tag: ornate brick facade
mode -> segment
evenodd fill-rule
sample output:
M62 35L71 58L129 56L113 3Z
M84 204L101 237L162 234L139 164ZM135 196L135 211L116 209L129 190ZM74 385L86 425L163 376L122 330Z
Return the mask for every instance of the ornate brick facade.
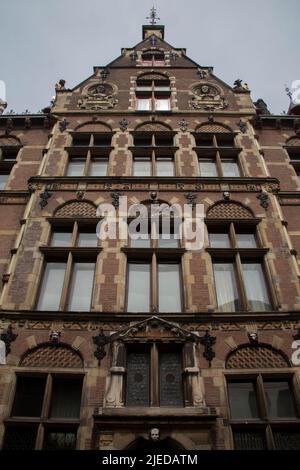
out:
M63 443L80 449L115 449L138 448L151 438L150 429L158 428L162 447L177 449L278 448L289 448L284 432L293 433L292 446L300 448L299 392L300 375L293 344L300 328L299 260L300 240L299 120L295 115L276 116L261 114L252 101L247 87L237 81L232 88L214 75L212 68L199 66L186 56L185 50L173 48L164 39L164 27L152 25L143 27L143 41L130 49L122 49L121 55L105 68L95 67L93 75L71 90L58 83L54 105L41 115L0 115L0 174L10 174L0 194L0 345L6 359L0 367L0 441L3 447L48 448L58 446L61 438L55 438L55 419L47 423L54 405L45 405L54 396L57 377L65 377L81 383L80 414L72 421L65 418ZM81 226L84 233L98 221L97 208L100 203L113 203L117 209L120 195L127 196L130 204L156 200L170 204L203 203L205 210L205 240L202 250L188 251L184 244L176 248L133 249L122 239L104 241L92 247L77 244ZM153 277L149 311L128 311L128 265L133 261L146 262L152 266L168 259L180 266L181 310L158 312L158 279ZM284 416L283 429L271 417L251 416L257 425L251 428L242 415L236 420L231 404L231 384L254 384L254 392L265 408L269 398L267 384L289 383L295 406L294 416ZM126 382L130 353L150 355L150 402L144 406L127 406L129 389ZM38 414L28 423L26 413L16 412L16 401L23 378L45 377L44 422ZM95 263L90 309L69 309L74 262ZM52 310L39 308L46 262L66 264L66 272L62 295L58 307ZM214 267L215 263L224 267L231 263L236 271L239 307L222 309ZM249 286L244 266L262 266L268 306L262 308ZM182 406L159 406L165 399L159 389L164 379L160 364L164 359L173 372L166 376L166 388L175 401L182 398ZM51 234L57 227L60 234L67 228L75 245L68 248L51 245ZM151 158L152 174L135 176L134 165L138 158ZM174 363L178 350L182 356L181 395L167 383L179 380ZM173 175L159 175L157 162L172 155ZM227 231L233 245L214 247L209 234L223 234ZM238 246L239 234L255 234L257 246ZM92 164L107 161L106 174L95 174ZM209 162L211 174L201 173L202 161ZM26 443L20 433L21 425L29 426ZM77 169L84 160L82 172L67 170L73 160ZM267 438L248 438L258 428ZM173 138L172 145L159 144L159 139ZM144 379L135 361L137 383ZM149 136L156 141L145 143Z

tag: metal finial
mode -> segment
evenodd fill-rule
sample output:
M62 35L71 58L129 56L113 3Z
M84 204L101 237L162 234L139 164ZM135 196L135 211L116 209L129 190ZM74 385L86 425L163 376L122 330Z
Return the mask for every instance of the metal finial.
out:
M161 19L157 16L157 12L155 7L153 6L150 11L150 16L146 17L146 19L149 19L151 25L154 25L158 22L156 21Z

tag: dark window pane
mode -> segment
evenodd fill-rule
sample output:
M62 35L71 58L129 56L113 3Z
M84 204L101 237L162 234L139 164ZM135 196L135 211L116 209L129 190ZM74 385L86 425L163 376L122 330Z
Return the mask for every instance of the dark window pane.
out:
M48 430L45 432L45 436L43 450L72 450L76 448L76 433L72 431L71 432L53 431Z
M79 134L73 136L73 140L72 142L73 146L88 146L89 144L91 135L89 134Z
M97 146L111 146L111 144L112 136L109 134L94 134L94 145Z
M241 419L258 418L258 411L254 384L251 382L239 382L241 383L230 382L228 385L229 399L230 403L231 417L233 419Z
M4 440L2 448L4 450L19 451L34 450L37 432L37 428L27 427L7 427L5 433Z
M79 379L54 379L53 385L50 418L79 418L80 412L81 395L82 387L82 381Z
M182 379L182 367L181 352L172 352L168 353L162 352L159 357L160 363L160 406L183 406Z
M252 431L254 432L248 431L250 432L234 432L234 442L236 450L262 450L266 449L267 445L266 444L266 440L264 432L258 432Z
M149 391L150 355L149 353L139 352L129 352L127 358L127 383L126 406L149 406Z
M139 135L134 136L134 145L137 146L151 146L152 144L152 134L148 134L150 135L143 135L139 136Z
M268 416L271 418L287 418L296 416L295 409L291 392L288 382L283 381L281 382L264 382L265 393L266 395Z
M281 450L300 450L300 432L286 431L281 430L279 431L273 430L273 433L275 445L276 449Z
M155 137L155 145L158 146L173 146L173 135L162 135L156 134Z
M41 413L45 387L45 378L41 377L18 377L17 382L17 386L13 408L12 415L13 416L39 417Z

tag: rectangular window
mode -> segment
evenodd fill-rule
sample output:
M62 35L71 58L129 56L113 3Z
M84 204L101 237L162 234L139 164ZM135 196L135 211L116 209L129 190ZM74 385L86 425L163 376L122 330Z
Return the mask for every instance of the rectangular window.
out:
M20 427L16 426L10 426L12 425L6 427L2 449L2 450L19 451L25 451L34 450L36 441L37 431L38 430L37 426L32 425L30 426L28 425Z
M47 262L45 269L39 299L37 307L38 310L48 311L59 310L60 303L64 280L66 268L66 262Z
M95 267L95 263L81 262L74 262L70 289L70 293L68 309L70 311L89 311L91 307L91 303L93 288L93 284Z
M256 397L255 387L253 382L230 382L228 385L229 399L230 403L231 417L233 419L253 419L258 418L258 409Z
M256 374L251 380L235 379L231 375L228 384L228 394L230 409L230 422L233 433L235 449L242 450L276 449L281 450L300 450L300 432L298 416L296 411L291 379L272 379L269 373L265 378L263 374Z
M181 297L181 292L180 271L179 264L158 263L158 273L159 295L158 304L159 302L159 312L182 312Z
M105 176L107 175L108 165L108 159L103 158L99 158L93 157L90 163L89 172L89 176Z
M168 346L168 351L161 344L148 343L147 345L140 345L138 349L128 348L126 366L127 373L126 382L126 406L131 407L157 407L161 406L176 407L183 407L184 401L182 350L178 347Z
M151 109L151 98L142 98L138 97L137 100L137 110L140 111L150 111Z
M127 355L127 387L126 406L149 406L150 400L150 354L147 352L129 352Z
M251 307L251 310L258 311L264 311L271 310L271 306L269 298L268 292L262 267L260 263L243 263L243 272L247 297L249 303Z
M160 376L160 406L183 406L182 374L182 354L179 352L162 352L159 354Z
M45 431L43 450L49 451L62 450L75 450L76 446L76 432L72 431L65 431L60 428L56 430L50 428Z
M217 176L217 170L215 161L212 159L199 159L199 166L200 176L205 177L213 177Z
M80 176L84 176L84 174L86 159L84 158L73 158L69 160L67 171L67 176L73 176L75 177Z
M64 231L56 230L52 233L51 242L51 246L54 247L66 247L71 245L72 231Z
M161 98L155 98L155 110L158 111L169 111L170 109L170 101L169 99Z
M50 418L79 418L80 414L81 395L82 385L82 380L74 378L68 378L64 379L55 377L53 381L52 392L52 397L50 413Z
M77 246L80 247L97 247L98 243L98 238L96 233L96 229L92 231L84 231L80 230L78 237Z
M170 176L174 176L174 167L173 158L169 157L156 157L156 162L157 176L163 176L167 177Z
M238 311L240 305L237 286L234 267L233 263L214 263L214 274L218 305L219 309L224 312Z
M149 157L136 157L134 158L134 162L133 175L136 176L146 177L152 175L152 167L151 158Z
M230 248L231 246L230 242L229 235L228 233L209 233L210 246L214 248Z
M232 159L222 159L222 166L223 176L226 177L238 177L240 176L240 172L239 167L236 161Z
M130 312L150 312L150 296L151 274L150 264L145 264L129 263L128 272L128 291L127 310Z
M0 190L5 190L6 184L8 180L9 175L4 173L1 173L0 176Z
M45 377L25 377L19 376L17 379L17 385L13 407L12 412L12 416L27 417L40 417L41 415L46 382Z
M256 238L254 233L236 233L237 244L239 248L258 248Z
M267 406L267 412L269 417L273 419L288 418L292 418L296 417L295 408L289 384L287 381L264 381L264 386L266 398Z

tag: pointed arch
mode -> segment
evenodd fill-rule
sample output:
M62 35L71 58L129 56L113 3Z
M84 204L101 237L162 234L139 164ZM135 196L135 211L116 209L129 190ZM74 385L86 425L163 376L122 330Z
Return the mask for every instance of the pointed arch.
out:
M73 200L66 202L59 206L54 212L54 217L68 217L72 218L76 217L87 218L93 218L97 216L96 211L97 210L95 205L93 202L86 200Z
M254 217L252 210L241 203L236 201L218 201L209 208L207 212L206 217L212 219L212 218L217 219L249 219Z
M226 369L246 369L269 368L283 368L290 367L290 361L284 353L272 347L271 345L262 343L252 345L248 343L241 345L237 348L229 353L226 359L225 365Z
M19 366L24 367L45 367L50 368L54 367L61 368L82 368L84 365L83 359L79 351L76 350L69 345L65 343L54 344L49 342L42 343L33 348L26 351L21 358Z

